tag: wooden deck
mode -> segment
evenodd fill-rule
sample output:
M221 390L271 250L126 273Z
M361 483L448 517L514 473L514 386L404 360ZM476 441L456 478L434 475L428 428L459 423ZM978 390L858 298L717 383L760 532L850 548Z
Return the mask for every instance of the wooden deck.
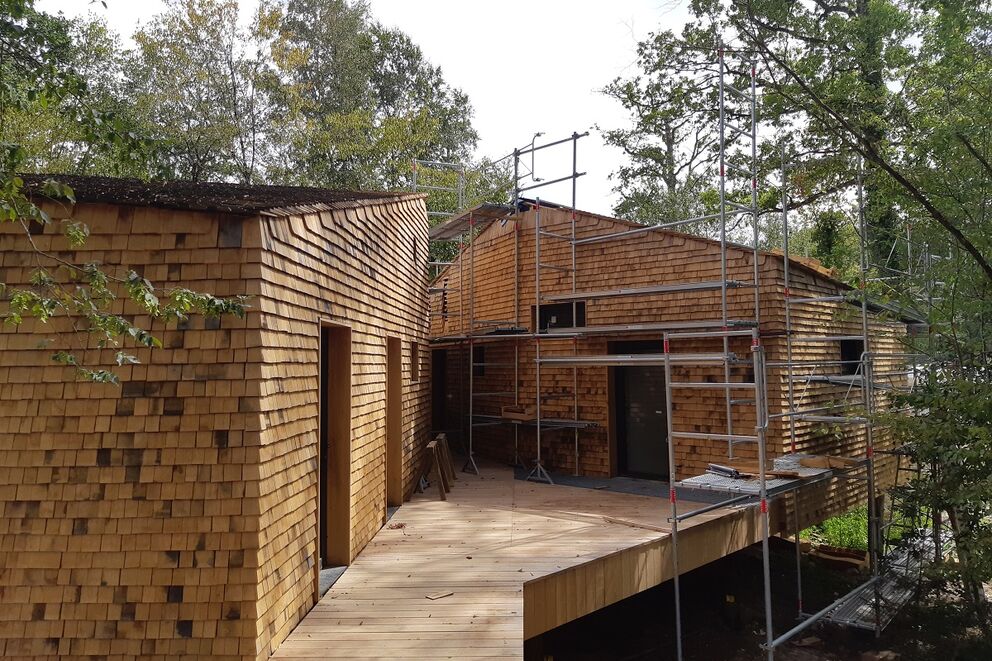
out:
M667 500L575 487L543 485L515 480L510 468L484 465L480 477L460 473L448 501L438 501L436 491L418 495L402 506L319 603L279 647L275 659L331 658L338 659L452 658L521 659L525 640L672 578ZM681 561L685 572L760 540L756 508L719 510L692 519L692 525L679 536ZM699 504L682 502L679 510L695 509ZM426 596L447 592L453 594L432 601Z

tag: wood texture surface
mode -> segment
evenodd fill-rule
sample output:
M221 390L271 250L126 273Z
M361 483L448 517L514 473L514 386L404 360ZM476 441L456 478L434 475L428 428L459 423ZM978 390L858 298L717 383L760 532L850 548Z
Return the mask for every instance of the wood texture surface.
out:
M349 329L351 354L326 357L351 374L351 389L336 416L344 459L339 480L344 505L339 510L349 535L340 554L350 561L384 523L386 503L386 337L401 339L400 472L405 494L412 488L429 429L428 380L412 380L412 345L426 342L426 215L421 197L400 195L364 202L341 202L293 215L242 216L106 204L49 205L56 222L34 237L40 249L80 263L96 261L118 272L133 268L160 287L181 286L222 296L250 295L248 317L150 325L166 346L161 350L136 352L141 364L121 367L122 387L82 383L49 358L55 349L72 348L87 366L112 364L115 350L81 346L67 324L0 326L0 655L7 657L82 656L165 659L189 656L234 659L266 658L316 601L319 328L323 322ZM38 262L17 226L0 225L0 279L13 288L26 284ZM92 232L83 249L70 250L56 227L62 217L86 222ZM119 299L113 312L136 314ZM54 345L39 346L39 339L51 336ZM137 314L135 322L148 327L150 320Z
M432 490L403 505L273 656L277 659L386 659L403 658L458 659L481 658L522 659L524 640L672 578L667 503L663 499L572 487L543 485L514 480L510 468L483 462L480 476L462 475L444 502ZM679 538L684 572L759 540L755 508L718 510L692 519ZM680 511L694 509L698 503L680 502ZM434 599L429 597L450 592L450 596Z
M493 223L476 238L474 253L468 247L438 279L457 290L433 296L431 330L436 350L447 350L447 411L443 426L467 437L468 348L457 343L437 343L439 338L467 333L469 313L477 320L502 320L532 330L535 293L535 211L531 209L503 224ZM581 292L720 280L719 243L675 232L657 231L606 242L576 246L576 289ZM586 326L692 322L721 319L719 290L591 299L586 302ZM534 341L524 339L476 342L485 348L486 373L476 375L474 391L506 394L474 398L474 414L498 416L503 405L535 406ZM612 367L585 367L578 369L578 417L597 426L579 433L579 473L596 476L615 475L617 447L613 426ZM788 424L776 418L769 429L768 452L773 457L790 451L865 457L864 428L797 421L794 449ZM760 332L769 363L786 360L784 267L781 254L759 253ZM673 426L678 431L725 434L728 429L723 390L677 391L673 403ZM792 306L792 328L796 336L861 335L860 309L849 303L838 301ZM526 464L536 457L534 428L495 425L476 428L474 447L478 453L508 461L513 458L515 441ZM608 354L611 340L661 340L662 331L541 339L541 356ZM543 366L542 371L542 417L572 419L572 367ZM679 476L697 475L728 457L727 441L680 439L675 448ZM829 277L824 270L793 263L790 284L792 297L834 295L853 291ZM574 431L542 431L542 457L547 466L569 473L575 470ZM831 485L829 498L809 503L807 523L841 511L861 500L863 489L854 482ZM796 384L796 398L805 409L823 406L850 396L848 387L826 383ZM906 325L871 314L871 351L900 351ZM631 229L630 223L578 211L576 235L581 239ZM746 283L754 281L753 251L732 244L728 249L728 279ZM786 368L768 369L768 411L773 414L788 409ZM793 345L793 360L841 360L839 341ZM744 287L728 290L728 318L754 319L754 288ZM541 263L570 267L569 243L545 236L541 240ZM571 210L542 208L540 226L550 233L570 235ZM672 380L724 382L723 367L675 367ZM571 273L542 268L541 289L543 295L571 293ZM672 352L721 352L720 339L672 339ZM754 435L754 406L734 405L731 422L734 433ZM730 338L731 351L748 360L750 338ZM793 374L840 375L840 365L795 370ZM732 368L732 381L749 381L753 378L749 364ZM737 445L735 457L756 461L755 445ZM880 460L882 477L892 477L891 461ZM884 433L875 438L879 448L890 442ZM514 402L514 376L519 384L519 401Z

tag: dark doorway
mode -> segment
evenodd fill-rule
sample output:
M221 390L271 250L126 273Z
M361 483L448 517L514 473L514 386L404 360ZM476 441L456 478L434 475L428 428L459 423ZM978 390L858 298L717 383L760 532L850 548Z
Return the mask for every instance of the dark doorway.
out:
M434 431L441 431L447 429L446 411L447 383L447 365L448 353L446 349L436 349L431 352L432 363L431 370L432 391L431 389L432 413L431 426Z
M331 567L349 564L351 540L350 530L351 386L352 377L351 330L345 327L321 326L320 332L319 405L318 507L319 553L321 567Z
M669 475L665 397L664 367L659 366L624 366L612 368L614 416L614 426L616 434L617 468L620 475L657 479L667 479ZM609 348L611 354L629 354L662 353L661 341L624 341L610 343Z
M862 358L864 351L864 343L863 339L845 339L840 341L840 351L842 364L841 369L842 374L847 375L857 375L860 371Z
M402 468L403 457L402 446L402 346L399 338L391 337L387 339L386 384L386 506L397 506L403 503ZM414 372L419 358L419 345L415 341L411 347L411 378L415 382Z

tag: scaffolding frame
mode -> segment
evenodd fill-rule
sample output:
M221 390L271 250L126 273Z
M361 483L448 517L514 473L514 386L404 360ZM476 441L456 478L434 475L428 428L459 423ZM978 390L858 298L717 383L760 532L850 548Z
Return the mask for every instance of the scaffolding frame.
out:
M726 506L757 506L760 519L765 630L764 651L772 661L776 648L869 590L873 597L876 633L880 632L880 544L875 458L874 418L879 404L876 363L886 357L871 348L868 281L872 279L861 177L857 180L861 285L852 295L792 296L786 151L782 144L781 184L786 360L769 363L761 337L760 239L757 68L754 53L717 47L719 108L717 113L719 210L699 217L579 238L576 226L578 169L577 142L585 133L538 145L535 141L512 152L514 186L510 219L516 220L525 202L534 212L534 314L532 331L520 325L520 269L514 268L514 320L495 321L493 332L480 332L469 300L469 318L460 335L438 338L440 342L469 346L469 427L467 471L479 472L473 458L473 428L509 424L514 429L514 464L520 466L518 429L525 424L535 426L536 461L525 479L554 483L542 459L542 432L573 430L574 471L578 474L580 462L579 431L590 425L580 419L577 370L583 367L649 365L664 367L668 464L677 659L683 658L679 555L679 523ZM833 479L864 481L869 507L869 580L818 612L806 613L803 608L798 492L805 487ZM719 221L720 279L608 290L577 291L577 248L712 220ZM796 422L864 427L866 456L847 468L806 471L797 479L769 479L767 440L770 420L787 422L789 441L787 455L774 461L798 461ZM720 292L720 319L578 327L576 302L599 298L663 294L692 291ZM784 497L793 498L798 624L776 636L773 622L770 556L770 501ZM676 442L688 440L725 441L731 460L739 444L755 445L758 462L758 484L745 490L728 479L697 476L679 480L676 462ZM682 391L697 392L704 388L723 392L726 431L703 433L674 428L673 408ZM793 326L794 307L842 302L859 304L861 334L839 335L805 335ZM513 397L514 404L520 404L520 347L523 342L533 343L535 357L534 420L513 420L475 413L474 396ZM513 391L476 393L474 347L479 343L513 342ZM579 355L577 338L595 334L649 334L660 333L664 350L661 354ZM522 199L523 192L571 181L571 221L567 232L551 231L542 225L543 202ZM729 279L728 228L730 221L750 221L753 245L734 248L753 251L751 282ZM838 342L860 339L864 346L859 360L795 360L795 345ZM572 144L571 173L545 181L534 176L533 157L537 151ZM795 385L803 382L802 396L813 382L847 388L839 405L805 408ZM678 512L678 488L683 486L727 493L727 499L689 512ZM768 369L785 367L788 410L770 415L768 408ZM573 327L541 329L541 307L550 303L572 303ZM673 381L675 366L723 367L722 382ZM542 368L571 370L571 396L543 392ZM730 318L728 291L747 288L753 289L753 308L745 318ZM719 340L722 351L707 354L672 351L673 346L686 339ZM542 241L569 242L568 265L542 261ZM460 245L460 266L468 256L471 292L474 298L474 240L478 229L470 217L466 243ZM548 271L567 273L570 286L564 294L542 292L542 274ZM571 416L544 418L544 403L551 394L571 400ZM753 407L755 423L753 434L733 429L737 407ZM907 230L907 264L913 264L913 246L918 260L930 260L926 247L912 242ZM819 370L849 364L857 366L851 378L839 379ZM749 358L736 355L731 349L732 338L750 339ZM727 188L731 180L751 188L745 204ZM752 381L734 381L732 367L750 365ZM542 350L542 346L571 341L571 355ZM520 264L520 225L516 225L514 254L515 268ZM887 373L896 378L916 371L912 370ZM749 398L735 398L733 393L744 390ZM527 156L532 165L522 176ZM734 111L736 124L727 120Z
M669 471L669 491L672 556L676 658L683 659L683 632L678 541L680 523L714 509L757 501L760 509L766 643L772 643L772 622L769 547L770 523L768 501L770 496L766 450L768 415L765 350L760 338L760 210L758 204L758 166L757 66L753 54L733 52L717 45L718 87L718 178L719 208L714 218L719 220L721 325L715 330L666 331L663 336L665 363L665 401ZM720 339L722 347L723 382L712 384L724 390L726 433L693 433L674 428L673 412L678 391L693 388L684 381L674 381L672 368L680 354L671 350L674 341L697 338ZM718 503L683 514L678 513L678 487L683 485L719 491L733 492L732 479L680 481L676 461L678 440L726 440L728 457L733 459L736 444L755 444L758 464L758 483L755 493L737 493ZM740 284L728 279L728 219L740 214L750 221L752 231L753 293L750 331L734 330L729 314L728 290ZM732 380L731 367L744 361L731 352L730 339L741 336L750 338L750 360L754 380L736 382ZM734 430L734 410L741 406L754 408L755 426L753 434L741 434ZM750 193L747 205L734 201L728 193L728 180L735 175L743 176ZM728 104L728 95L738 100L738 114L744 119L736 125L727 120L734 103ZM737 141L744 142L744 162L734 160L731 150ZM732 391L747 388L753 399L733 399ZM735 87L736 79L745 80L746 88ZM734 65L744 65L744 72L734 69ZM737 61L733 64L728 61L728 56Z
M474 456L475 428L507 423L512 425L514 436L514 465L523 466L519 453L519 428L524 421L496 419L492 416L475 414L477 398L504 398L512 395L514 405L520 405L519 369L521 340L531 340L539 357L541 336L537 333L523 333L520 323L519 269L514 268L514 318L510 320L480 320L475 317L475 240L481 228L470 210L467 226L457 234L459 281L459 325L464 333L441 340L460 346L467 346L468 384L468 425L465 472L480 474ZM537 138L543 134L536 134L528 146L514 149L512 153L500 161L513 158L513 198L504 215L505 220L515 216L524 200L521 193L571 180L572 213L571 236L559 237L572 242L572 268L536 262L538 293L541 269L571 270L573 293L575 288L574 264L575 256L574 241L577 179L586 174L577 170L577 141L590 134L574 132L567 138L537 145ZM475 380L476 368L508 366L476 361L476 344L500 340L510 340L513 346L513 391L477 392ZM577 367L573 368L572 420L543 419L540 413L542 395L540 387L539 366L537 362L538 377L536 415L537 461L527 479L553 482L540 459L542 430L571 428L574 436L575 475L578 471L579 430L588 425L578 419ZM535 154L540 151L571 143L572 167L570 174L548 180L537 177L535 170ZM457 193L460 207L464 204L464 167L459 164L415 160L412 189L418 191L417 165L443 169L454 169L460 173L458 187L422 187L418 190L431 190ZM468 312L466 317L464 263L467 252L468 260ZM519 264L519 231L515 231L514 261ZM432 286L429 293L445 295L450 289ZM539 292L534 317L540 320L540 296ZM451 216L443 212L427 212L432 216ZM432 265L444 268L454 264L440 262ZM494 328L495 332L479 332L479 328ZM520 184L527 177L533 181L527 185ZM538 238L549 233L540 231L538 222ZM486 226L496 219L490 218L485 221ZM459 369L460 380L466 370ZM539 218L540 201L536 205ZM530 167L525 163L529 155ZM573 302L573 315L577 306Z
M577 275L576 244L577 182L586 173L578 171L578 141L589 134L573 132L570 137L541 145L532 144L523 150L514 150L514 207L520 203L520 193L562 182L570 182L571 196L569 235L564 235L543 230L541 224L541 202L539 197L536 201L534 230L535 250L535 298L534 317L535 385L535 435L536 457L534 466L525 479L546 482L553 485L553 479L542 463L542 432L549 427L542 425L542 403L541 308L542 302L541 283L542 269L569 273L573 325L577 319L576 279ZM546 181L536 179L533 164L529 175L535 182L525 187L520 187L519 167L521 157L529 154L533 158L537 151L563 145L571 143L571 171L569 175ZM572 401L574 475L579 475L580 452L579 437L580 424L578 390L578 364L573 364L571 368L572 384ZM569 242L570 266L564 266L541 262L541 243L542 237L552 240ZM572 336L573 355L578 356L577 337Z
M836 476L864 480L868 514L867 527L869 578L818 611L811 613L804 611L798 512L798 501L794 506L795 516L796 580L798 624L765 644L770 659L775 649L818 622L825 621L872 631L877 637L911 595L913 590L902 590L899 602L892 599L892 582L904 580L910 572L899 563L911 564L918 549L907 548L903 540L897 545L893 543L884 524L876 461L878 455L897 455L895 485L899 484L903 453L876 449L877 415L884 411L896 412L879 396L884 393L912 390L923 354L886 351L873 346L869 310L873 308L869 286L871 282L886 283L888 267L871 263L870 230L865 211L863 163L859 165L856 187L857 218L855 227L859 242L859 282L853 296L794 296L790 288L790 229L788 211L788 169L785 142L781 146L781 216L783 244L786 362L773 365L786 368L788 409L775 417L787 419L791 453L797 450L796 421L857 426L864 430L865 456L860 460L865 474ZM838 302L856 303L859 311L861 334L828 338L802 334L793 324L793 312L796 307ZM856 340L862 342L859 360L794 360L794 346L831 340ZM806 392L811 383L825 383L848 388L839 400L823 406L803 408ZM914 263L912 236L906 223L907 271L902 275L911 275ZM853 364L855 371L849 376L833 376L815 372ZM931 261L928 246L922 245L916 257L925 273ZM922 296L916 297L929 307L932 300L928 278ZM933 526L935 554L941 550L939 526ZM891 369L893 359L910 363L909 369ZM899 241L897 235L885 261L890 261ZM854 391L860 392L859 403L851 402ZM796 382L805 384L797 398ZM923 561L917 557L916 569L921 570ZM866 610L870 611L870 617L858 616Z

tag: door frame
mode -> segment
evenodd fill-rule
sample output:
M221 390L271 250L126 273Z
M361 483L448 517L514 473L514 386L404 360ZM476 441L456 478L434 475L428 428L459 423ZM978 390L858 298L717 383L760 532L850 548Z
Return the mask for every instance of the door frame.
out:
M400 506L403 502L402 466L403 462L402 433L402 341L400 337L391 336L386 338L385 395L385 416L386 420L385 457L386 468L385 483L385 502L387 506ZM415 342L411 347L411 353L416 346ZM411 360L417 360L417 356L411 356Z
M327 558L329 565L348 565L351 561L351 486L353 367L352 328L321 318L318 323L318 372L317 459L316 492L314 497L316 528L314 555L315 561L314 591L315 601L319 600L319 575L322 568L321 545L326 542ZM325 369L328 378L327 392L321 393L321 383ZM327 429L322 428L322 407L326 407ZM324 517L321 516L321 496L323 492ZM327 439L327 451L323 450L325 434ZM324 344L325 333L327 337L326 351ZM322 518L329 519L326 527Z
M628 471L621 472L622 463L620 459L621 451L620 437L621 419L621 403L626 403L626 396L621 396L620 389L617 385L623 370L628 368L622 366L608 367L607 380L609 440L610 456L610 476L627 476L640 479L670 479L671 466L668 467L669 477ZM663 349L661 340L647 339L636 339L634 340L617 340L608 342L607 349L608 354L660 353ZM670 443L666 427L664 431L666 443Z
M431 352L431 371L430 375L431 383L431 429L434 433L448 430L448 403L447 399L449 395L447 384L448 372L448 360L449 356L447 348L433 348Z

